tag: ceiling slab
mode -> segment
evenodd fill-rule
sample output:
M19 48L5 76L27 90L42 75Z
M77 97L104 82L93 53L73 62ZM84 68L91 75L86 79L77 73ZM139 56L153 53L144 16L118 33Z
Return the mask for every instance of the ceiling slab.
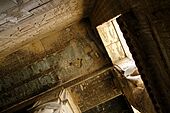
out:
M3 57L9 54L14 51L21 46L30 41L34 40L38 38L43 38L43 35L53 31L58 31L62 29L68 25L74 22L79 20L88 15L88 13L92 8L95 0L92 1L88 0L25 0L21 3L16 5L14 1L12 2L8 0L5 4L12 3L13 3L12 7L8 7L8 5L6 5L6 9L4 8L0 10L0 57Z

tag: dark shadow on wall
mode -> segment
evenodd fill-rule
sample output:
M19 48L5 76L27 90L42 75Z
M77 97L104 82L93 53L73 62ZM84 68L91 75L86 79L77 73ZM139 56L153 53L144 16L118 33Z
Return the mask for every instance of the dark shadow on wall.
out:
M124 96L120 95L122 96L119 96L113 99L99 105L87 111L83 112L84 113L133 113L133 111L130 106L127 102Z

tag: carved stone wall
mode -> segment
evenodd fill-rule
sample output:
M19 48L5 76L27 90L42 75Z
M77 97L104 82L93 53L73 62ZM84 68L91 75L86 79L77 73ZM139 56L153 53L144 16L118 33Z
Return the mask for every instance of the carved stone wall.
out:
M100 104L117 97L118 96L122 94L122 93L118 84L118 81L115 80L117 80L114 76L111 70L112 69L102 72L104 73L97 74L86 80L74 86L70 87L70 91L72 96L77 104L80 108L81 111L84 112Z
M66 27L70 24L76 21L78 21L84 17L87 17L88 14L91 10L95 1L96 0L22 0L22 4L18 4L14 3L12 4L10 3L18 0L10 1L12 0L3 0L3 3L0 4L5 6L1 6L0 11L0 57L6 56L7 55L19 48L20 46L24 45L30 41L39 38L43 38L46 33L53 31L59 31ZM7 5L10 4L12 5Z
M15 52L9 55L0 62L0 70L1 74L0 85L0 107L3 108L12 104L28 98L35 95L47 90L48 89L65 82L90 73L105 66L111 62L107 58L107 56L103 56L103 54L96 45L93 40L95 36L92 31L87 22L80 22L60 31L61 32L55 32L48 36L44 38L25 45Z

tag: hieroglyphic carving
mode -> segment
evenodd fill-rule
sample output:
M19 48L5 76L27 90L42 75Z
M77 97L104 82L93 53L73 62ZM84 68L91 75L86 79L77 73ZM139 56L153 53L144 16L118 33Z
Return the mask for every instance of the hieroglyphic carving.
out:
M43 36L41 35L50 32L48 31L60 30L65 26L77 20L80 20L84 15L85 11L90 5L89 6L87 2L85 7L85 5L83 5L84 0L62 0L58 1L52 1L49 3L47 4L51 4L53 7L49 10L46 6L42 6L47 10L42 14L41 9L40 11L40 15L37 14L37 17L36 15L30 18L24 20L19 23L21 24L17 24L9 29L5 29L7 30L1 32L0 34L0 38L7 38L11 39L9 43L1 47L0 48L1 53L4 55L4 54L8 54L8 52L13 50L14 47L21 46L18 44L25 42L26 42L34 38L40 38Z
M101 68L108 63L107 59L103 58L102 54L99 50L95 44L91 39L94 35L90 34L91 32L86 29L90 29L87 24L83 23L77 23L65 29L64 29L58 33L50 34L52 35L41 40L37 40L22 47L14 53L9 55L8 59L7 59L0 63L0 72L3 71L5 72L3 76L0 80L4 84L0 84L0 107L8 105L16 102L28 97L34 96L35 94L40 93L60 83L63 83L68 81L90 73L96 70ZM11 58L14 63L19 64L19 67L15 66L15 65L11 63ZM9 65L6 67L1 67L4 64ZM14 59L16 54L16 59Z

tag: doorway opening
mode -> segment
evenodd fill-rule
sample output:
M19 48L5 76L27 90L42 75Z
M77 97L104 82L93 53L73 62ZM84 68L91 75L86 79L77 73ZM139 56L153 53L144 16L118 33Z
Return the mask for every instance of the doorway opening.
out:
M134 61L132 57L132 55L129 50L129 48L124 38L122 33L116 20L120 15L106 22L101 25L97 26L97 30L99 34L100 38L101 38L104 45L108 54L111 59L113 64L121 65L119 66L124 69L127 68L127 62L131 62L131 63L133 62L134 64Z
M118 24L116 19L122 15L119 15L114 18L96 27L100 37L105 47L108 54L111 59L113 64L118 66L122 71L122 74L124 78L128 85L129 86L125 85L123 89L125 89L123 91L132 107L134 111L134 113L155 113L154 107L146 90L140 75L136 66L135 61L134 61L131 53L130 52L129 48Z

